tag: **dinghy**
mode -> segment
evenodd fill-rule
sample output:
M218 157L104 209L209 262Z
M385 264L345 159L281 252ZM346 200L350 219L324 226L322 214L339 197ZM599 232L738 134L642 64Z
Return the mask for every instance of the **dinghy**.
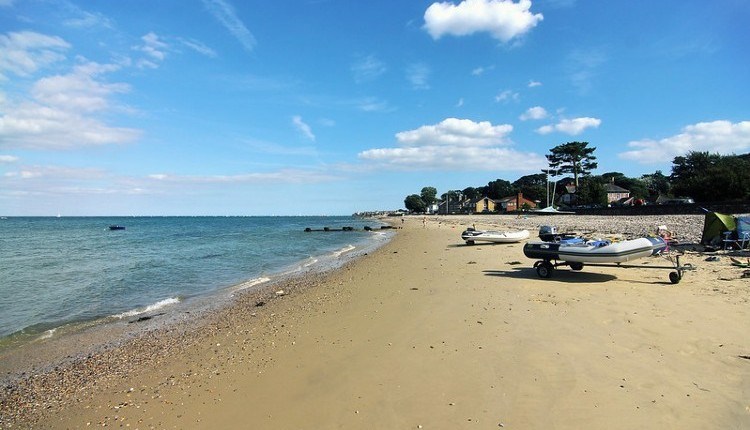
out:
M645 237L636 239L612 243L605 240L583 241L537 242L526 243L523 250L525 255L530 258L537 258L545 260L556 260L585 263L621 263L657 254L666 249L667 243L660 237Z
M472 245L477 241L482 241L496 243L514 243L519 242L529 237L529 230L511 231L476 230L472 228L469 228L461 234L461 238L466 241L467 244Z
M527 257L540 259L533 264L538 275L543 278L551 278L554 268L567 265L574 271L583 270L584 264L596 266L616 265L618 267L665 269L674 269L669 274L670 283L678 284L686 270L695 270L691 264L680 265L679 256L664 255L668 247L666 241L660 237L644 237L615 243L600 240L590 241L585 241L579 238L564 239L557 242L530 242L524 245L523 252ZM621 263L655 255L660 255L667 258L672 263L672 267L658 266L625 266Z

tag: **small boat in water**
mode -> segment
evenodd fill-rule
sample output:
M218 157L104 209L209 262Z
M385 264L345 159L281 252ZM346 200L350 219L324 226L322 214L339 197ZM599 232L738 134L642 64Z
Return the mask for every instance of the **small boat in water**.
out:
M529 237L529 230L510 231L475 230L474 228L468 228L461 234L461 238L468 244L473 245L476 241L480 241L496 243L514 243L519 242Z
M125 230L125 226L117 225L110 225L109 228L109 230Z

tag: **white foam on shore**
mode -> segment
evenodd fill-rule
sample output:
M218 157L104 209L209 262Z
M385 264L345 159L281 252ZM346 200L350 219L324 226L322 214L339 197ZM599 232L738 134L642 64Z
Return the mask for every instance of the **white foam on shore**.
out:
M356 249L356 247L352 245L349 245L337 251L333 252L333 256L336 258L340 257L342 255L347 252L349 252L355 249Z
M272 280L268 277L258 277L260 278L255 278L241 283L233 287L230 291L233 293L247 289Z
M174 304L180 303L180 299L175 297L173 298L168 298L157 302L140 309L135 309L128 311L124 312L120 314L113 315L113 317L119 319L131 317L142 314L155 311Z
M42 335L37 338L37 340L43 340L47 339L52 338L57 330L57 328L53 328L53 329L46 330Z
M311 266L318 262L318 259L312 257L308 259L308 261L303 264L303 267L306 268Z

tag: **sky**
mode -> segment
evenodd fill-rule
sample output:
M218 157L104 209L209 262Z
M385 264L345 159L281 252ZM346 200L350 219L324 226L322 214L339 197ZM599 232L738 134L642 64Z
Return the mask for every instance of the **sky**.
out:
M750 2L743 0L672 0L594 1L572 0L359 1L345 0L130 0L124 1L0 0L0 216L194 215L348 215L356 212L404 208L404 197L434 186L439 194L542 172L551 148L570 141L589 142L599 163L594 175L617 171L633 178L659 170L670 175L673 158L696 150L726 155L750 153Z

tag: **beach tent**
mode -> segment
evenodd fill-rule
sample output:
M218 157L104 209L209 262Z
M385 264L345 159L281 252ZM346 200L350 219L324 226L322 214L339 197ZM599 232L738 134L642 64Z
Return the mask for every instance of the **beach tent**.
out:
M701 241L702 245L717 247L721 245L724 238L723 233L728 231L733 233L736 229L736 225L734 217L731 215L722 214L715 212L707 212L704 221L704 226Z
M736 222L736 238L741 248L745 248L750 246L750 215L746 214L742 214L744 215L739 215L735 218Z

